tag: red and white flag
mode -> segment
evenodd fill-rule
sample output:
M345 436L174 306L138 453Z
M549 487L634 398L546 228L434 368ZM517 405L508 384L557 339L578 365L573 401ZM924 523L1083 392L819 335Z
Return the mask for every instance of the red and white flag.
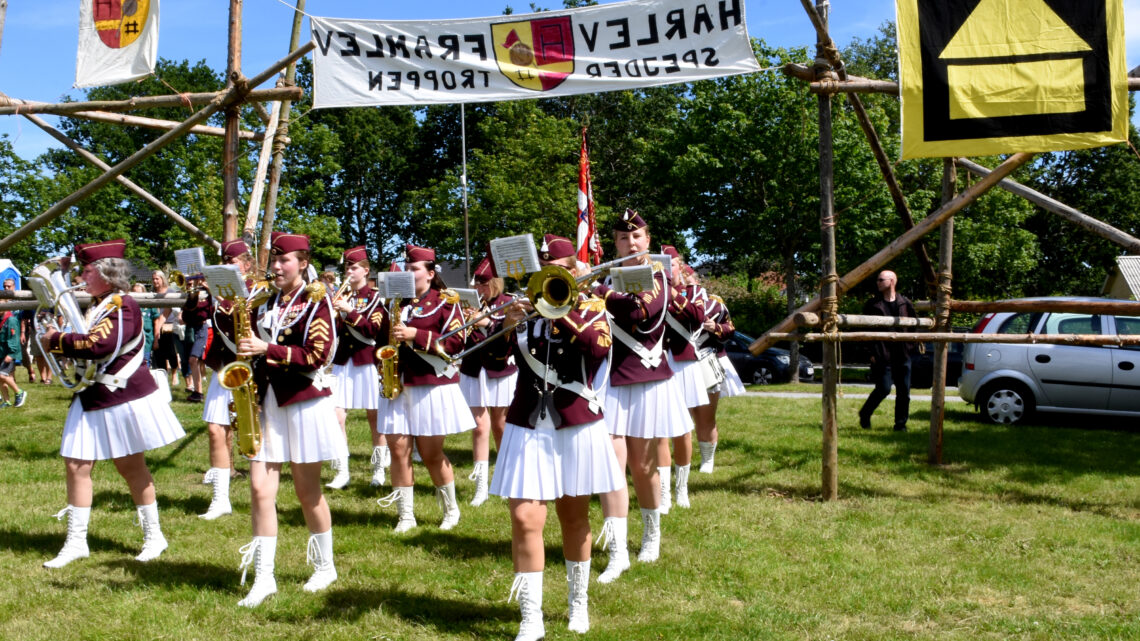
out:
M598 240L595 219L595 205L592 190L592 185L586 140L586 129L583 127L580 160L579 185L577 209L577 260L593 265L600 262L601 256L601 248Z
M143 78L153 73L156 64L159 23L159 0L81 0L76 77L75 86L80 88L118 84Z

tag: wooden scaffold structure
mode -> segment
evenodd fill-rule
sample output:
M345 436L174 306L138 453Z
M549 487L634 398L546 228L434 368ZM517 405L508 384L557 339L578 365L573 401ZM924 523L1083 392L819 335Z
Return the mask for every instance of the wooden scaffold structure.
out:
M1045 343L1091 345L1140 345L1140 336L1068 335L996 335L951 333L951 312L985 313L1007 311L1030 312L1078 312L1140 315L1140 302L962 301L952 300L953 216L996 186L1004 189L1132 252L1140 251L1138 238L1009 179L1010 174L1033 158L1031 153L1014 153L992 171L964 158L944 158L941 206L915 224L885 151L858 95L864 92L899 96L898 83L850 76L828 31L828 0L800 0L817 33L817 54L813 66L787 64L782 72L805 82L819 101L819 146L821 257L821 293L758 338L749 348L756 355L782 340L823 342L822 437L822 499L829 501L838 499L838 344L843 341L933 342L935 346L928 462L934 465L942 464L947 355L950 342ZM845 95L870 145L904 227L904 233L842 277L836 273L836 259L832 140L832 96ZM839 298L909 249L914 250L927 287L934 292L933 319L890 319L837 313ZM936 229L940 230L937 272L929 260L921 239ZM955 192L959 167L979 179L959 194ZM1140 92L1140 67L1129 74L1128 90ZM849 331L845 328L915 329L932 330L919 332Z
M297 0L288 54L251 79L241 72L242 39L241 35L243 0L229 0L229 8L226 86L220 92L137 97L128 100L43 103L11 98L0 92L0 114L24 117L103 172L99 176L39 214L0 241L1 254L114 180L213 249L220 251L221 243L243 236L250 245L258 247L259 266L264 269L275 218L275 210L288 131L291 102L302 98L302 90L295 86L295 63L315 47L314 43L299 44L305 0ZM223 136L223 237L219 242L124 175L131 169L185 134ZM36 114L49 114L166 131L159 137L112 167L42 119ZM237 160L242 140L262 143L256 178L243 228L239 229ZM178 122L126 114L143 109L180 106L200 108L186 119ZM266 126L266 131L258 133L240 130L240 107L250 103ZM27 291L15 294L0 293L0 298L17 299L10 302L0 300L0 309L33 309L36 303ZM180 303L185 296L134 294L142 306L166 307ZM255 236L263 186L268 171L269 180L259 238ZM225 115L224 128L207 126L202 123L218 111ZM1 38L8 1L0 0L0 34ZM257 89L283 72L275 88ZM273 102L272 114L262 106L262 102Z

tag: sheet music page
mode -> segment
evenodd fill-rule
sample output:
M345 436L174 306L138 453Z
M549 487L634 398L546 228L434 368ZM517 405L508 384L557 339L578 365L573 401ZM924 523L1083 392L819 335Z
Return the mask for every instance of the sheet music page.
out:
M203 269L206 265L203 249L200 247L181 249L174 251L177 268L185 277L189 278L203 273Z
M249 293L238 265L219 265L202 267L202 272L205 278L208 289L215 298L230 300L237 298L249 298Z
M389 300L393 299L416 298L414 273L408 272L388 272L380 275L384 278L377 281L377 288L382 294L384 298Z
M652 265L639 265L630 267L615 267L610 270L613 289L620 292L629 293L638 293L644 291L652 291L654 284L654 277Z
M510 277L520 280L523 275L539 271L541 266L532 234L521 235L494 239L490 241L490 250L497 274L502 277Z
M27 283L35 296L39 305L46 307L52 307L54 302L51 295L48 290L43 278L37 274L27 278Z
M482 304L478 291L476 289L458 288L453 289L459 296L461 305L471 309L480 309Z
M667 276L671 277L671 256L667 254L649 254L648 256L650 265L654 262L660 262L662 265Z

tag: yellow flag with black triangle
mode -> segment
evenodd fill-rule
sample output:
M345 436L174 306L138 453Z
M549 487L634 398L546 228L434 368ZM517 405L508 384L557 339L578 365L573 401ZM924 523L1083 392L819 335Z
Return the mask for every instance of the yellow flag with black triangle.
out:
M1101 146L1126 141L1128 129L1128 102L1122 0L897 0L902 108L902 158L994 155L1006 153L1053 151Z

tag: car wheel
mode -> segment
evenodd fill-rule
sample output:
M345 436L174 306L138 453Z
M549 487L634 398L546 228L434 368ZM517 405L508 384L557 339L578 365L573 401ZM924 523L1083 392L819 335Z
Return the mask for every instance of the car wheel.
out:
M996 424L1014 424L1020 422L1033 413L1035 402L1032 394L1026 386L1020 382L1009 380L1004 380L989 384L979 396L980 406L980 411L987 421Z
M752 378L752 384L767 385L772 384L775 378L774 374L766 365L760 365L753 371Z

